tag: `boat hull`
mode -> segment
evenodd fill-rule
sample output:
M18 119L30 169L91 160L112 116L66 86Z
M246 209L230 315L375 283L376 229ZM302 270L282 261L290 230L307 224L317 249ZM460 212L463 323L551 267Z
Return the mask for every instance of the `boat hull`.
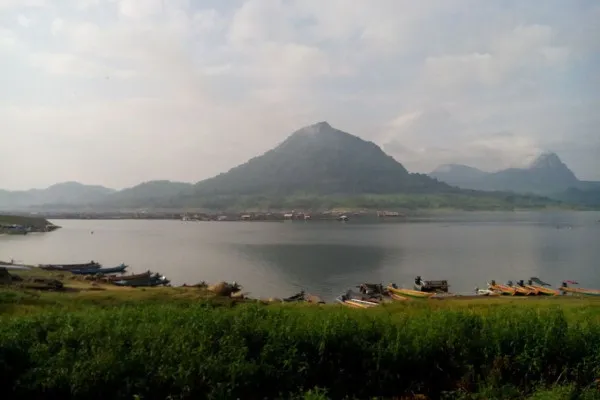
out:
M359 308L364 309L379 306L379 304L377 303L367 301L358 299L344 299L340 296L341 297L336 298L336 301L341 304L348 307L353 308Z
M93 269L97 269L101 268L101 265L97 263L87 263L83 264L46 264L38 266L42 269L50 270L67 271L76 270Z
M569 287L565 288L564 287L560 289L562 292L576 294L576 295L591 296L600 296L600 291L592 289L571 288L569 288Z
M410 298L399 295L395 293L390 293L390 297L395 301L406 301L410 300Z
M434 293L417 291L415 290L399 288L395 288L391 285L386 288L389 292L403 297L407 297L425 299L429 298L434 295Z
M544 296L556 296L561 294L559 290L554 289L541 286L534 285L530 285L533 287L537 289L538 290L538 294Z
M152 277L152 273L148 271L143 273L133 275L117 276L111 276L107 277L109 281L113 282L116 281L121 281L142 280L148 280Z
M117 267L103 268L95 268L75 270L70 270L71 273L79 275L93 275L100 274L121 273L126 271L127 265L123 264Z

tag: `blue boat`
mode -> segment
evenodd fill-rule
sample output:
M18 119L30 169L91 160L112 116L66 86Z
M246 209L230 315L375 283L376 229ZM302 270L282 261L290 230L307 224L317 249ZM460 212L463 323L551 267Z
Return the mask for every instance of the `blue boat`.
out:
M101 274L120 273L124 272L128 266L124 264L122 264L116 267L98 268L81 269L75 270L71 270L72 274L83 275L92 275Z

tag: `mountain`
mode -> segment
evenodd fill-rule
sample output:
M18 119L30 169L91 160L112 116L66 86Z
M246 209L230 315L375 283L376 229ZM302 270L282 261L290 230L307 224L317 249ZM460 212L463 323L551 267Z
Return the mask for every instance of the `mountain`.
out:
M145 182L136 186L113 193L102 200L102 205L107 205L117 207L133 207L159 205L169 205L170 200L187 195L192 192L194 185L189 183L176 182L165 180L151 181Z
M551 194L564 191L572 187L578 187L580 182L574 174L560 159L555 153L543 153L526 168L511 168L492 173L485 172L469 167L460 165L442 166L434 171L429 175L451 185L467 189L490 191L510 191L518 193Z
M468 187L471 182L477 181L485 177L488 173L469 166L457 164L446 164L438 167L428 175L438 180L453 186L462 187Z
M324 195L331 194L349 194L422 193L445 192L454 190L447 185L421 174L411 174L398 162L373 143L334 128L326 122L319 122L296 131L277 147L245 163L215 177L198 183L195 188L195 196L231 196L264 194L273 195L291 195L299 193Z
M491 193L456 188L426 175L409 173L403 165L385 153L375 144L332 127L326 122L319 122L296 131L276 147L226 172L194 184L166 181L151 181L126 189L117 191L99 186L88 186L73 182L58 184L46 189L17 192L0 191L0 210L59 210L102 211L145 208L240 210L295 209L368 208L372 209L405 208L411 209L426 208L495 209L539 208L561 204L539 196L497 192ZM504 171L506 177L516 173L520 185L543 184L547 186L559 175L561 180L576 180L556 156L537 159L528 169ZM452 165L437 169L437 179L450 181L455 180L485 186L491 178L502 184L502 173L490 174L465 166Z
M12 191L0 190L0 209L22 209L35 206L59 204L64 205L76 205L96 203L105 199L111 194L116 191L102 186L88 185L75 182L66 182L53 185L45 189L33 189L25 191Z

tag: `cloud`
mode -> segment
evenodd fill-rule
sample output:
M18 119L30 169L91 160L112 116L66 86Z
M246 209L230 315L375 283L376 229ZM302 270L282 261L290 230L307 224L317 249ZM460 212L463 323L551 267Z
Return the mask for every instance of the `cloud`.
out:
M4 161L23 172L17 175L0 172L0 187L46 186L57 181L74 180L120 187L155 178L196 181L225 170L271 148L300 126L323 120L381 145L412 171L427 172L443 162L460 162L491 170L518 164L540 149L556 150L582 179L600 179L600 167L594 156L598 123L598 19L600 7L593 2L549 0L543 7L520 2L482 3L475 0L434 0L426 2L399 0L348 3L343 0L239 0L235 2L175 0L66 0L60 3L37 0L0 0L0 8L7 16L0 27L0 52L6 77L0 92L0 146L14 148ZM28 161L17 155L32 154Z
M4 9L5 10L9 10L17 8L30 8L43 7L47 5L47 0L0 0L0 10Z
M29 18L22 14L19 14L17 17L17 21L19 25L25 28L26 28L30 27L33 21Z

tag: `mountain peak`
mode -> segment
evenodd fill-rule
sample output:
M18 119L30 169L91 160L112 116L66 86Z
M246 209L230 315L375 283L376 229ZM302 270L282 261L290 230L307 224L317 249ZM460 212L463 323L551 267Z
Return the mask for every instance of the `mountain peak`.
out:
M449 190L448 186L428 178L410 175L404 167L375 144L359 137L332 127L329 123L322 121L297 130L278 146L259 156L253 158L247 162L213 178L200 182L196 186L196 192L204 196L213 195L256 195L275 194L284 196L298 194L342 194L428 192L440 192Z
M547 151L541 154L530 164L529 169L538 169L542 168L545 169L552 168L550 169L561 168L566 168L566 165L564 164L556 153Z
M316 135L335 130L327 121L322 121L302 128L295 132L298 134L307 135Z

